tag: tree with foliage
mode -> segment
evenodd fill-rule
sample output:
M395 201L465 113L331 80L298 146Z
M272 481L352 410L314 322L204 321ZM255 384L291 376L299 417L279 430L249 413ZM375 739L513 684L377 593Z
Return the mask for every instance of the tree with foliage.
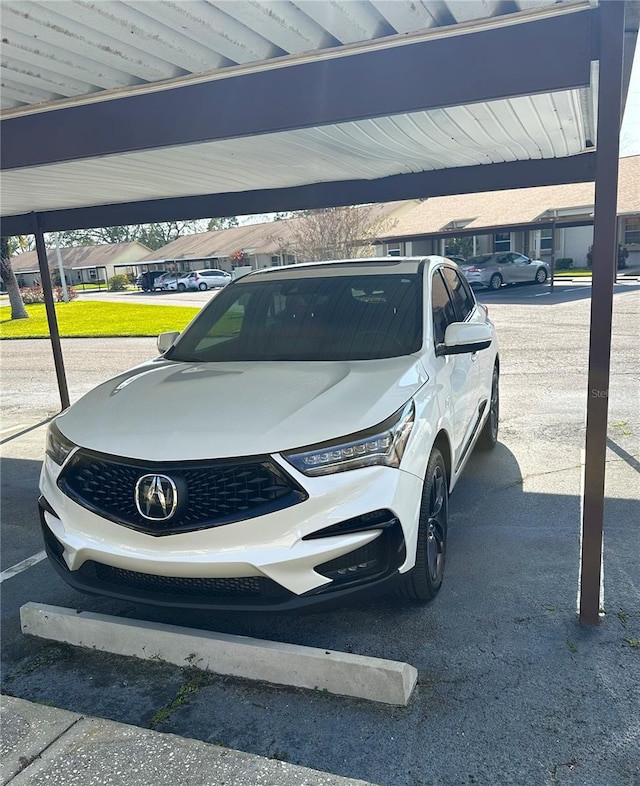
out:
M237 217L226 217L222 218L214 218L210 219L207 225L207 231L216 231L230 228L238 226L239 222Z
M373 244L382 231L390 228L390 222L374 218L370 208L361 206L347 206L303 211L293 214L294 219L289 226L289 241L282 250L296 255L298 262L318 261L336 259L346 259L373 255Z
M29 318L29 316L24 305L16 277L11 265L11 245L10 240L15 240L4 236L0 240L0 276L8 294L11 308L11 320Z
M73 230L59 233L61 247L91 246L95 245L124 243L138 241L152 250L156 250L183 236L202 232L228 228L239 224L236 217L228 218L215 218L208 220L183 220L126 226L108 227L80 230ZM54 235L46 243L51 246L55 243Z

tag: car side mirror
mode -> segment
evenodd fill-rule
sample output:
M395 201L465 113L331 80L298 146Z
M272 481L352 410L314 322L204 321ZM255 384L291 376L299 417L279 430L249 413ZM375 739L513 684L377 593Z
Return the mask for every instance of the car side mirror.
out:
M488 348L491 344L493 336L491 325L480 323L456 322L450 324L446 329L444 343L438 345L436 349L436 355L440 356L445 355L472 353Z
M159 335L157 339L157 347L159 352L163 354L171 347L180 334L176 331L169 332L164 332Z

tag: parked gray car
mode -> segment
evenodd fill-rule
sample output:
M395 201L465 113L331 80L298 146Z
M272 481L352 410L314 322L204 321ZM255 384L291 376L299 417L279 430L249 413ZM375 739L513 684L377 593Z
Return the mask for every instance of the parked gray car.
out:
M483 286L497 291L503 284L509 284L526 282L544 284L551 272L547 263L541 260L534 260L517 252L503 252L499 253L487 254L472 257L459 266L472 286Z

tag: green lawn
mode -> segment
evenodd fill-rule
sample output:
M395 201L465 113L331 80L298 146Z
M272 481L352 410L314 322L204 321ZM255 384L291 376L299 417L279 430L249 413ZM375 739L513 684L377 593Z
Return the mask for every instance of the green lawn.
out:
M77 300L67 303L56 303L56 313L61 337L100 337L155 336L162 332L176 330L180 332L198 312L200 308L177 306L161 306L81 301ZM31 318L11 321L9 306L0 307L0 338L32 338L49 336L49 332L44 304L34 304L26 307Z

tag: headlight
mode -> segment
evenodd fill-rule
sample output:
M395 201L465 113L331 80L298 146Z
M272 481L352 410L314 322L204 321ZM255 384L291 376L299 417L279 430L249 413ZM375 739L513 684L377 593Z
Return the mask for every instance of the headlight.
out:
M285 459L306 476L319 476L368 466L379 465L398 468L414 421L414 406L412 400L387 420L375 427L344 438L305 449L282 454Z
M57 464L61 466L69 455L77 446L64 437L54 422L49 425L47 433L46 452Z

